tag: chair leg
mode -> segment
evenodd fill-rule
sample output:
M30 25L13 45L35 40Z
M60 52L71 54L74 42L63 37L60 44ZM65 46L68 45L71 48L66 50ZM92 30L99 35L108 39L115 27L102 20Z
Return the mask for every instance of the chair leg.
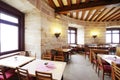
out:
M86 58L86 52L85 54L85 60Z
M92 63L93 65L93 69L94 67L94 63Z
M102 80L104 80L104 69L103 71Z
M97 63L96 65L96 73L97 71Z
M100 69L98 67L98 75L99 77L99 73Z

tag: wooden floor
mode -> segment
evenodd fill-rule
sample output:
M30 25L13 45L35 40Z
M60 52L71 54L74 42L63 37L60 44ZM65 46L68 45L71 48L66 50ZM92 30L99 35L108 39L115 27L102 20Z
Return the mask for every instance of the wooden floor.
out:
M63 76L63 80L102 80L101 77L102 79L102 72L100 72L100 76L98 77L97 73L96 73L94 68L93 68L91 63L90 63L88 59L89 58L85 59L84 54L76 54L72 55L70 63L69 62L65 69L64 75ZM110 76L105 76L105 79L104 80L111 80Z

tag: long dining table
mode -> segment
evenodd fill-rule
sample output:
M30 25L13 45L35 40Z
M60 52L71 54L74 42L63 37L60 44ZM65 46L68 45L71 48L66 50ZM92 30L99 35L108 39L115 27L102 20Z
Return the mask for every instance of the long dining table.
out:
M28 70L30 75L33 76L35 76L35 71L45 72L50 73L52 73L53 79L54 80L62 80L63 74L66 64L66 62L55 61L45 60L44 60L37 59L33 61L21 67L21 68L26 69Z
M36 59L33 57L28 57L20 55L15 55L13 56L8 57L1 59L0 60L0 66L3 66L13 68L19 67L28 63Z
M103 54L104 56L104 54L108 55L109 54L109 50L99 49L90 49L90 61L92 62L93 57L92 53L93 51L96 55L99 54Z
M111 55L101 54L96 55L99 56L104 60L110 64L112 64L112 62L115 62L116 64L120 64L120 57L116 55Z

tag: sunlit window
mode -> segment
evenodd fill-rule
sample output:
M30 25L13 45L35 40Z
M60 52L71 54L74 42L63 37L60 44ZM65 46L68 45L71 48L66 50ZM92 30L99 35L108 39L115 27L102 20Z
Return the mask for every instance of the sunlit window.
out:
M8 15L4 13L0 13L0 21L1 19L0 28L0 36L1 50L0 48L1 52L5 52L14 50L18 50L18 42L19 44L18 39L18 34L19 36L18 31L18 18L16 18L10 15Z
M76 44L77 38L76 40L77 34L77 28L69 27L68 32L68 43L71 44Z
M16 26L9 25L5 24L1 24L1 52L3 52L13 50L18 50L18 27Z
M108 28L106 32L106 43L116 44L120 43L120 28Z
M8 54L14 52L19 51L24 49L24 44L23 46L24 40L24 21L23 23L24 19L24 14L14 8L9 8L10 6L4 3L5 2L0 2L0 6L1 4L0 9L0 55ZM1 5L5 4L4 5L4 6Z
M1 17L0 17L2 20L9 21L14 23L18 23L18 18L16 18L12 16L2 13L0 13Z

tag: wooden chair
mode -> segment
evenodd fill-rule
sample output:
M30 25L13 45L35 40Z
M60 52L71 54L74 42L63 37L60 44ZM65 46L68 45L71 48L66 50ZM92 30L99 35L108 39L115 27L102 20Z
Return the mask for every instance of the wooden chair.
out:
M100 70L103 71L102 78L102 80L104 80L104 75L106 74L110 75L111 73L111 66L107 64L103 64L103 62L100 56L97 56L98 62L98 75L99 77L99 72Z
M120 80L120 65L115 64L117 63L112 62L112 80Z
M52 51L45 51L47 52L42 54L42 59L48 60L52 60L52 56L53 56L51 52Z
M108 50L100 49L90 49L90 62L92 62L93 56L92 57L92 52L96 53L95 54L95 55L100 54L109 54L109 51Z
M15 75L15 70L13 69L9 69L7 70L6 71L4 67L0 66L0 80L9 80L11 78Z
M22 69L19 67L15 68L17 69L17 72L19 80L34 80L34 78L30 76L28 70L24 69Z
M35 74L36 72L36 80L54 80L52 78L52 74L50 73L48 73L36 71Z
M65 61L65 59L63 51L58 51L58 54L56 55L54 55L54 61Z
M85 57L85 59L87 55L89 59L90 55L90 51L89 47L85 47L84 49Z
M95 64L95 69L97 73L97 68L98 64L97 55L93 52L91 52L92 56L93 56L92 61L93 67L93 69Z

